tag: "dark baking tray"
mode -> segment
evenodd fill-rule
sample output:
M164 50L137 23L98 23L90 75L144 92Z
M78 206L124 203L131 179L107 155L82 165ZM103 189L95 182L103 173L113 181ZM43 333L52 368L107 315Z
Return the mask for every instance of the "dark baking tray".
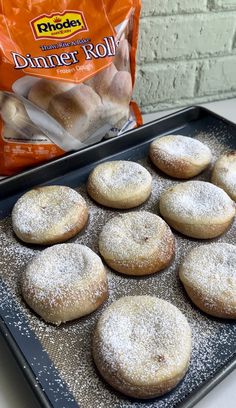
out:
M204 132L212 128L218 133L224 132L227 138L227 144L229 148L236 148L236 125L201 107L191 107L154 121L116 138L68 155L17 175L0 181L0 219L8 215L18 196L33 186L45 184L62 184L75 187L85 182L91 169L100 162L110 159L125 159L138 160L147 155L148 145L153 138L169 133L179 133L193 136L198 132ZM78 406L47 354L42 348L41 344L28 324L17 304L12 298L9 302L9 293L3 281L0 281L0 329L6 341L37 397L43 407L71 408ZM190 408L206 394L236 367L236 353L235 345L226 354L222 353L222 364L219 370L211 376L199 387L190 393L178 406L185 408ZM21 324L16 324L17 319Z

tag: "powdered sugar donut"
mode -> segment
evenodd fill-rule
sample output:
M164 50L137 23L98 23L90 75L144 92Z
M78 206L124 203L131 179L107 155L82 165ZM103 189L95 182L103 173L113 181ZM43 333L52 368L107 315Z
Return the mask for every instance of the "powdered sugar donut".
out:
M225 243L214 243L214 244L202 246L195 248L186 256L180 268L179 273L180 278L189 296L195 305L205 312L211 315L223 318L227 318L236 319L236 246Z
M106 309L98 321L93 340L93 356L97 367L104 379L117 390L129 396L143 399L156 397L164 394L174 388L183 377L188 369L191 351L191 329L184 315L174 306L168 302L151 296L133 296L121 298Z
M152 182L152 178L149 172L144 167L137 163L129 161L111 161L99 165L93 170L88 179L87 190L90 196L98 203L112 208L125 209L136 207L146 201L151 192Z
M236 202L236 151L231 151L226 153L219 158L216 162L213 170L211 182L220 187Z
M65 241L77 234L86 224L88 217L88 210L85 201L81 195L71 188L64 186L47 186L32 189L23 195L16 203L12 212L12 223L15 234L24 242L44 245L57 243Z
M105 269L101 260L92 250L85 246L77 244L63 244L53 246L44 250L29 263L26 269L23 273L21 281L22 295L27 304L39 315L46 321L58 325L63 322L79 318L88 314L97 309L107 297L107 281Z
M150 158L155 165L156 166L165 173L172 177L183 179L188 179L197 175L203 171L210 163L212 159L212 155L209 148L201 142L193 138L179 135L168 135L154 140L150 146Z
M99 251L108 265L116 271L130 275L145 275L155 273L168 266L174 254L174 237L169 227L162 218L157 215L144 211L132 212L117 216L108 221L105 225L99 237Z
M160 212L167 223L178 231L190 237L206 239L218 236L224 232L232 222L235 215L235 204L223 190L210 183L201 181L189 181L184 183L178 184L161 194L160 201Z

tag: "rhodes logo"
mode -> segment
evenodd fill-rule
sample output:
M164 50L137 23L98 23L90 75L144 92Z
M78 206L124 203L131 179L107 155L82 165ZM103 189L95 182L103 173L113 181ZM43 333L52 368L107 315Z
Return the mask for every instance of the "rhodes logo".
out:
M31 26L35 39L59 39L65 39L73 36L77 33L83 31L88 31L88 30L83 13L78 11L66 11L63 13L56 13L49 15L42 15L36 18L30 22Z

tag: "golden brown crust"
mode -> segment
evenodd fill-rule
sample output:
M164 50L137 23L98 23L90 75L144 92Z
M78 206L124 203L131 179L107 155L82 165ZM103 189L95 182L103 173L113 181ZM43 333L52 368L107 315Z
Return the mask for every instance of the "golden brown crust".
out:
M152 179L147 170L137 163L126 161L111 161L99 165L90 173L87 184L87 192L93 200L100 204L111 208L122 209L127 209L134 208L142 204L147 200L151 193L152 185ZM127 180L123 180L123 177L127 177ZM107 179L104 181L103 177Z
M98 203L104 206L116 209L131 209L139 206L145 202L147 200L151 193L151 187L148 187L144 192L135 194L127 200L124 198L120 197L120 199L117 199L113 200L102 196L99 191L98 191L96 186L91 179L92 178L89 178L87 186L87 191L91 198Z
M190 162L186 160L176 159L171 161L165 159L160 156L161 151L158 149L150 149L150 153L149 154L150 158L154 165L166 174L170 176L171 177L181 179L188 179L193 177L201 173L206 167L207 166L198 165L194 164L194 165Z
M171 177L181 179L188 179L197 175L207 168L211 161L211 153L208 147L196 140L191 138L179 135L168 135L154 140L151 144L149 150L149 155L151 160L155 166Z
M25 242L34 244L49 245L66 241L73 237L83 229L88 219L88 209L85 201L76 191L64 186L46 186L32 189L21 197L14 206L12 213L12 217L13 229L18 238Z
M179 277L182 282L189 297L196 306L204 312L216 317L234 319L236 318L236 273L235 269L236 255L236 246L230 244L218 242L206 245L201 245L191 250L185 257L179 268Z
M129 384L127 380L122 382L120 379L123 373L119 370L111 376L109 372L103 364L101 360L100 354L97 348L97 334L95 330L93 342L93 355L94 361L102 377L115 389L125 395L135 398L145 399L156 398L165 394L175 388L179 382L183 379L188 369L189 365L189 359L188 361L180 374L177 374L170 379L161 381L159 384L145 386L139 385Z
M165 268L170 264L175 252L175 239L168 225L158 216L145 211L133 212L116 217L109 221L104 227L99 238L99 250L106 263L115 271L129 275L143 276L158 272Z
M224 233L231 224L234 218L236 209L234 203L224 191L210 183L199 181L190 181L178 184L165 191L161 194L159 206L161 214L169 225L178 231L188 236L195 238L207 239L216 237Z
M108 297L108 289L106 271L101 260L95 253L85 246L77 244L64 244L52 246L43 251L30 262L22 275L21 282L21 287L22 295L27 304L40 316L47 322L58 325L64 322L76 319L89 314L96 310Z
M180 311L168 302L149 296L132 296L121 298L108 307L98 321L93 338L93 357L96 365L103 378L113 387L122 393L131 397L144 399L157 397L173 389L184 376L188 368L191 352L191 330L185 318Z
M218 223L220 224L198 223L193 224L195 223L190 224L176 221L176 220L167 216L162 212L162 214L166 222L173 228L179 232L185 235L193 238L206 239L214 238L223 234L229 227L232 223L233 222L233 218L231 218L228 222Z
M221 188L236 202L236 151L230 151L223 154L216 162L212 173L211 182Z
M22 295L25 301L30 308L45 321L53 324L57 326L68 321L74 320L90 314L98 308L107 300L108 296L108 287L107 282L105 276L105 268L104 271L104 279L99 282L98 280L96 284L90 285L90 293L92 294L98 292L98 284L102 292L100 292L92 302L89 298L83 299L83 302L78 303L79 297L79 289L77 292L75 297L71 295L71 300L74 300L74 305L69 308L64 306L64 302L66 299L66 295L63 299L63 297L55 299L54 303L52 308L51 298L49 298L43 302L38 302L34 295L33 291L30 290L24 285L23 281L21 285L22 289ZM77 306L76 303L76 297L77 299Z
M191 287L185 283L183 278L181 278L182 281L184 285L184 287L189 297L196 306L204 312L215 317L230 319L236 319L236 312L232 312L226 309L224 303L219 301L215 299L214 302L214 307L209 305L205 299L203 299L197 290Z

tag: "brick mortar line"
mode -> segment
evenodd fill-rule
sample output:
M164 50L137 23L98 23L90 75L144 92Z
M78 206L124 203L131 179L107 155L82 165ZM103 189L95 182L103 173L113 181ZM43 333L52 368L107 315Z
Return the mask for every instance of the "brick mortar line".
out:
M208 60L220 59L221 58L223 59L232 57L236 56L236 49L233 49L232 53L228 54L229 53L225 54L220 53L216 54L210 54L212 55L207 54L203 56L200 56L197 58L181 57L183 58L177 57L173 59L160 59L149 61L151 60L141 62L137 62L137 67L142 67L146 65L152 65L161 64L163 65L173 63L171 64L182 62L194 62Z
M154 108L158 109L159 104L160 105L165 105L162 110L169 109L173 109L176 107L190 105L188 104L194 105L200 103L205 103L208 101L214 101L234 98L236 95L236 91L233 91L229 92L224 92L219 95L215 94L206 95L197 97L188 98L184 98L173 100L161 100L158 102L151 104L143 105L139 104L139 105L142 111L142 109ZM154 110L150 110L149 113L155 112L154 111ZM144 112L147 113L149 112Z
M236 28L235 30L232 41L231 48L232 51L236 50Z
M149 19L155 17L159 18L166 17L186 16L197 16L201 15L204 16L208 14L210 15L215 14L227 15L228 14L236 14L236 8L232 9L226 10L225 9L219 10L208 10L204 12L203 11L199 12L195 12L187 13L189 12L178 14L180 13L172 14L160 14L146 15L142 15L141 13L141 20L145 19Z
M200 87L200 82L203 69L203 64L200 64L200 65L196 67L196 72L194 85L193 92L194 98L195 96L197 97Z

